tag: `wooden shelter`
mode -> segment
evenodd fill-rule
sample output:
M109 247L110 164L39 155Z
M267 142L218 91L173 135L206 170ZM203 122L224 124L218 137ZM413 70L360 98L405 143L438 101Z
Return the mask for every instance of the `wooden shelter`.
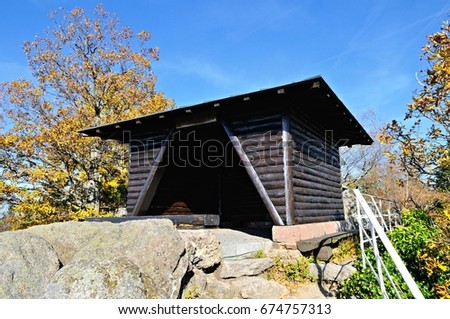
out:
M127 208L128 216L141 216L168 217L178 223L230 226L263 225L292 225L344 220L340 172L339 146L360 144L367 145L373 142L371 138L320 76L303 81L163 112L93 128L85 129L81 133L130 144L130 151Z

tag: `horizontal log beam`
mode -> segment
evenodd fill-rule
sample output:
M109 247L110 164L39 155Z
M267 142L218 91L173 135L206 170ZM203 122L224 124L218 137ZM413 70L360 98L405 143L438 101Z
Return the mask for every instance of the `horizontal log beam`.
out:
M303 180L308 182L321 184L329 187L334 188L341 189L343 185L339 182L333 181L329 179L325 178L319 178L319 177L304 173L300 173L296 170L293 174L294 179L299 180Z
M328 216L304 217L296 217L295 220L296 224L300 224L315 223L331 221L339 221L344 220L344 216L342 215L343 216L338 215L340 216Z
M306 188L311 189L315 189L324 191L329 192L341 193L342 192L342 188L338 187L325 185L318 182L312 182L295 178L294 177L293 182L294 187Z
M298 195L299 196L298 200L305 203L317 203L336 204L334 203L342 204L342 199L341 197L337 198L331 198L318 196Z
M342 198L342 192L336 192L326 191L315 189L310 189L302 187L295 187L294 185L294 193L295 197L297 195L301 196L305 195L312 196L318 196L328 198Z
M327 203L315 202L317 203L309 202L300 202L294 204L295 209L306 210L320 209L327 210L335 210L333 209L341 210L343 209L343 205L341 201L341 203Z
M301 178L302 174L307 174L312 176L316 176L318 178L322 178L333 182L340 183L341 183L341 180L340 175L335 172L332 174L327 173L318 169L302 165L296 165L294 171L294 176L297 177Z
M230 123L232 127L246 124L254 124L259 123L281 121L281 115L279 114L270 114L272 115L255 116L248 118L244 120L234 120L230 121Z
M308 167L312 169L316 169L323 172L331 175L334 174L337 176L340 176L340 167L330 164L325 161L319 159L315 160L310 158L306 155L300 152L295 152L294 150L293 157L294 168L298 166L304 166Z
M267 122L251 125L244 125L234 126L234 131L238 136L242 134L249 133L257 133L270 131L275 130L280 130L281 128L281 124L280 120L275 122Z
M315 216L331 216L344 215L343 209L300 209L302 210L296 209L296 216L299 217L306 217L310 216L314 217Z
M106 222L119 223L128 221L133 220L146 220L167 219L171 220L174 224L178 226L183 225L200 226L211 227L216 227L220 225L220 216L216 214L188 214L184 215L165 215L143 216L132 216L109 218L88 218L84 221L91 222Z
M263 175L268 174L279 173L283 174L283 166L262 166L260 167L256 167L254 168L258 175Z

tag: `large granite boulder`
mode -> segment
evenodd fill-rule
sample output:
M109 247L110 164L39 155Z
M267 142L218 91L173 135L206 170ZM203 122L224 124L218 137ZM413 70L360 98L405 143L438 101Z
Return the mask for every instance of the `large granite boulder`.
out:
M60 263L57 255L49 243L40 237L24 231L19 231L15 232L6 232L0 233L0 299L7 298L42 298L45 292L46 287L60 267Z
M146 291L144 283L142 279L142 274L137 266L127 258L122 257L113 259L89 259L74 260L62 268L55 276L47 287L45 298L49 298L98 299L110 298L121 299L131 299L136 298L141 299L146 298Z
M63 265L69 264L75 254L101 233L109 232L115 225L108 223L92 223L69 221L70 222L59 223L55 223L47 225L41 225L32 227L27 229L26 232L37 235L43 238L52 245L58 255L59 259Z
M107 222L69 222L33 227L21 232L5 232L1 241L0 254L1 275L0 290L5 298L43 298L47 285L62 263L63 267L56 275L47 292L47 297L56 298L71 298L77 296L81 298L109 298L115 294L129 298L139 298L143 296L150 298L179 298L182 280L188 268L188 258L183 241L170 220L139 220L115 224ZM92 294L88 294L89 288L76 287L75 280L84 285L91 280L100 288ZM11 282L21 280L28 281L28 275L31 279L27 287L35 287L32 292L20 286L7 287ZM129 283L134 291L125 293L121 289ZM109 281L117 282L116 290L111 290ZM121 273L118 269L125 269L128 264L131 270ZM142 283L145 289L145 295L139 290ZM39 278L45 278L37 284L32 281Z
M180 292L181 282L188 268L188 257L185 251L185 245L179 234L174 228L172 222L168 220L139 220L107 225L92 239L73 256L73 260L94 260L111 259L119 257L126 257L138 266L143 275L148 298L177 298Z

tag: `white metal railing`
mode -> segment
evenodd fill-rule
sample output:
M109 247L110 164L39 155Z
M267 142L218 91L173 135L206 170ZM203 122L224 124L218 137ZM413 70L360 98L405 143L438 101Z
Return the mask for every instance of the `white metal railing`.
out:
M393 228L401 223L400 207L398 202L388 199L382 198L372 195L361 193L364 198L379 222L385 231L389 231ZM367 227L368 223L367 216L362 214L363 222ZM359 203L360 202L356 201L357 208L360 212L360 208L358 208Z
M354 191L356 198L358 221L363 267L369 266L369 267L377 279L384 298L389 298L386 289L385 282L386 278L392 286L398 298L402 298L397 285L394 281L385 264L380 254L378 239L381 241L396 267L402 277L413 295L415 299L425 299L417 286L417 285L390 241L385 232L392 229L392 221L394 221L394 226L397 221L396 217L388 211L383 210L383 206L380 205L381 202L375 200L375 197L368 195L363 195L359 190L355 189ZM366 253L364 248L366 243L369 243L373 250L375 257L375 267L371 262ZM387 214L388 223L384 220ZM369 200L366 200L367 196Z

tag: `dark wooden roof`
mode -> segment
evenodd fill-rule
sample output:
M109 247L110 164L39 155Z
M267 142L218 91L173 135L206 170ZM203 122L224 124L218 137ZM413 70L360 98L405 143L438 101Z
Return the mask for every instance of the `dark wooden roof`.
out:
M320 75L306 80L262 90L202 103L190 106L152 114L128 120L113 123L101 126L84 129L79 132L88 136L96 136L105 139L113 139L122 141L122 131L142 132L173 127L176 120L185 117L196 117L201 118L213 111L217 118L225 118L232 113L234 117L238 114L246 115L250 112L261 108L278 110L282 112L286 107L294 108L300 116L304 113L310 119L318 122L327 130L333 130L335 140L347 140L347 146L358 144L369 145L374 141L331 89Z

